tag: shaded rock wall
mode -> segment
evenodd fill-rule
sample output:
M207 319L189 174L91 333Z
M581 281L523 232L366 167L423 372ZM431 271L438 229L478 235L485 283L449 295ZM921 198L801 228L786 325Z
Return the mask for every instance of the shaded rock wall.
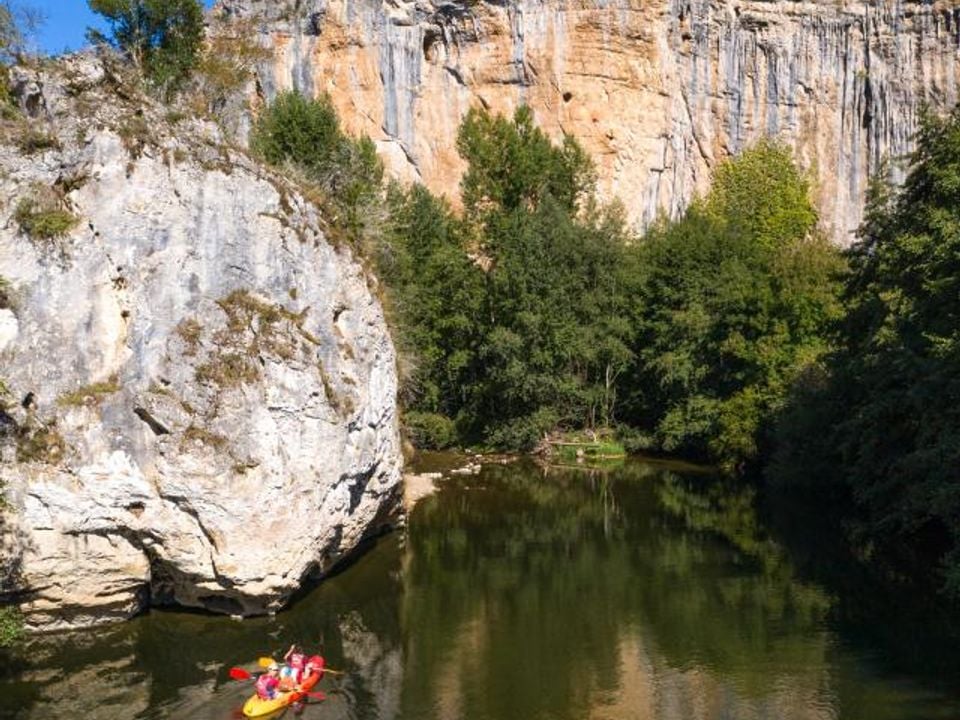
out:
M455 196L463 165L455 151L456 128L466 111L477 104L507 114L522 102L531 105L540 124L556 138L566 132L578 138L598 163L602 195L623 200L632 219L646 225L660 212L675 215L708 186L712 166L765 134L787 141L811 173L824 228L838 243L847 243L860 220L866 182L883 157L897 158L909 151L922 104L942 108L956 103L960 10L946 4L885 0L873 2L769 2L758 0L512 0L508 2L399 2L327 0L221 0L217 11L226 17L258 20L262 44L273 48L275 59L261 67L260 87L266 97L291 86L309 93L329 93L351 131L370 134L396 176L425 182L435 192Z

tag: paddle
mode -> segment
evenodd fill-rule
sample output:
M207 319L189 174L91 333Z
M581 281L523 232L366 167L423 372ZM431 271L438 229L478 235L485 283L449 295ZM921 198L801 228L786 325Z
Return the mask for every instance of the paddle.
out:
M266 668L275 663L276 661L269 657L260 657L258 660L258 665L261 667ZM323 670L324 673L337 674L344 675L348 673L342 671L334 670L325 666Z
M229 671L229 675L232 679L239 680L249 680L254 679L254 676L249 672L238 667L231 667Z

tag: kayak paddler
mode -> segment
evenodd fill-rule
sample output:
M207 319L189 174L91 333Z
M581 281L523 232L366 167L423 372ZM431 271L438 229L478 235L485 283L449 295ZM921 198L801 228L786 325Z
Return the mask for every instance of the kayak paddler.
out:
M277 694L279 685L279 667L276 663L272 663L268 668L267 672L258 678L255 685L257 696L263 700L271 700L275 698Z

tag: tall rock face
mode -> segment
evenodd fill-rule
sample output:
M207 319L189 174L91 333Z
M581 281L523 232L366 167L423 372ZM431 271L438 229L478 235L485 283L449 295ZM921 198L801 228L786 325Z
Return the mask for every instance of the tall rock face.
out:
M121 71L90 58L76 57L39 69L14 71L13 86L24 115L0 125L0 465L4 502L0 507L0 594L20 602L31 626L55 629L126 617L149 604L175 603L235 614L261 613L280 607L309 575L321 575L394 518L400 498L400 456L397 424L395 355L373 283L347 249L330 245L315 209L294 188L224 143L216 126L179 117L151 103L121 81Z
M909 151L923 104L936 110L956 103L960 10L945 3L878 0L867 2L771 2L760 0L510 0L506 2L339 0L221 0L216 11L226 18L247 18L259 23L262 44L273 48L275 60L262 66L260 86L267 98L285 87L330 95L350 131L371 135L397 176L422 181L436 192L454 196L464 167L454 148L458 123L471 106L507 114L523 102L533 107L539 125L557 138L566 132L578 139L598 163L601 194L624 201L630 217L643 226L663 212L675 216L708 185L713 166L762 136L776 136L790 145L812 176L823 227L838 243L847 244L859 223L868 179L885 157L895 161Z

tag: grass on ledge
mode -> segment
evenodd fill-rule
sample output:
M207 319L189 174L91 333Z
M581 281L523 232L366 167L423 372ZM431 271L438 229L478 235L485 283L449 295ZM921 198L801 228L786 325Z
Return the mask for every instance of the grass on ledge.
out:
M120 390L120 386L116 377L111 377L109 380L92 384L64 394L59 397L57 403L63 407L75 407L99 403L100 399L105 395L112 394Z

